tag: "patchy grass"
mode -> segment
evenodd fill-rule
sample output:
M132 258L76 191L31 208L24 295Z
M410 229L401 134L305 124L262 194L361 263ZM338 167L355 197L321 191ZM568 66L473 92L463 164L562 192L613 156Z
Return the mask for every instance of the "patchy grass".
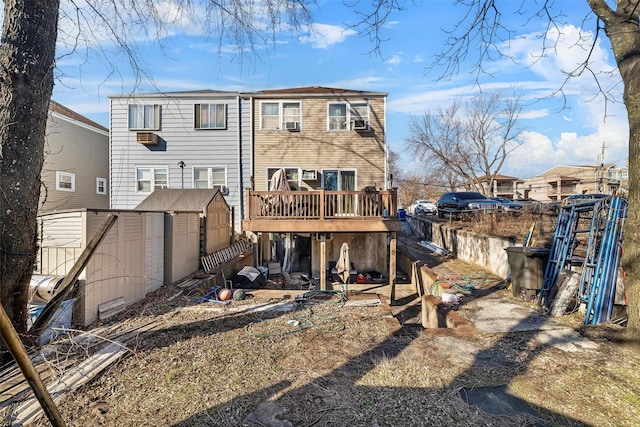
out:
M338 304L322 304L294 312L234 313L212 304L213 311L163 309L166 297L176 292L170 289L155 294L112 322L111 330L121 332L152 320L164 320L163 328L133 341L130 354L80 390L63 397L58 407L69 426L166 426L256 426L269 424L247 418L269 402L282 410L271 426L287 420L294 426L522 426L533 425L536 420L524 415L494 416L462 400L459 395L460 389L506 384L553 426L633 426L640 417L640 358L637 349L607 340L611 333L600 332L598 350L567 353L538 343L532 334L523 333L459 337L390 330L380 307L345 307ZM291 333L291 319L309 327ZM231 308L258 302L234 302ZM36 425L49 425L43 418Z

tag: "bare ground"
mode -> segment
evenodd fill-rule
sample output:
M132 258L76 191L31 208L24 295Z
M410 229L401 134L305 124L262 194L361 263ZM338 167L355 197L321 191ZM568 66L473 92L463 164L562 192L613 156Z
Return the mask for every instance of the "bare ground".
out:
M78 391L64 396L58 406L69 426L455 426L515 426L538 425L577 426L633 426L640 417L640 354L629 344L609 341L620 328L611 326L585 330L599 343L598 350L568 353L540 344L528 333L489 335L436 335L411 327L393 327L383 307L344 307L337 298L326 300L309 299L316 304L293 311L234 312L269 300L256 298L223 306L209 303L194 305L194 295L170 299L178 290L169 284L140 303L92 331L114 340L124 340L124 333L151 322L158 327L127 339L128 355ZM537 417L519 413L493 415L463 401L459 390L508 384L508 390L539 413ZM94 352L93 348L59 343L57 356L62 360L73 354ZM578 320L569 318L564 320L580 328ZM34 425L49 425L43 418Z
M195 295L175 297L179 289L169 284L125 312L89 330L106 344L108 340L125 342L129 350L125 357L77 391L64 396L57 405L69 426L434 426L635 426L640 418L640 350L636 342L618 339L623 328L613 325L582 327L579 315L562 317L563 322L599 344L596 350L566 352L537 341L533 333L455 335L431 333L413 325L402 325L389 319L389 308L344 306L339 299L310 299L293 311L239 311L263 303L293 303L294 299L257 297L223 306L212 303L194 305ZM505 386L509 394L533 410L534 415L522 412L490 413L465 401L463 392L495 386ZM54 377L56 362L85 358L100 347L59 342L50 360ZM460 275L475 271L475 267L456 260L446 264ZM494 227L521 239L522 228ZM0 411L6 425L11 425L7 414L15 405ZM541 241L550 224L539 228ZM44 418L33 425L49 425ZM508 297L508 290L495 290Z

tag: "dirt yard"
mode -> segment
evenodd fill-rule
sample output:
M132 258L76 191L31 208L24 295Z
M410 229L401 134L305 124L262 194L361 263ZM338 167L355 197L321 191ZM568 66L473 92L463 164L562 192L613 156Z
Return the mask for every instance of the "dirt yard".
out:
M535 333L458 334L453 331L427 331L414 324L401 324L397 319L405 319L402 306L393 306L394 319L385 303L373 306L351 305L334 295L308 294L301 300L281 292L272 298L262 295L225 306L214 303L194 303L199 294L181 295L177 286L167 285L134 306L87 331L76 331L84 340L59 341L41 365L49 381L107 345L120 342L128 351L84 386L61 397L57 405L68 426L250 426L255 427L324 426L636 426L640 415L640 348L637 343L617 340L623 328L613 325L582 327L580 316L564 316L561 321L598 344L596 349L573 352L563 351L537 339ZM455 224L463 227L521 239L535 220L537 246L553 235L553 219L520 217ZM470 397L477 390L490 390L485 396L502 393L514 402L507 413L485 410L475 405ZM0 410L0 426L11 426L20 401ZM445 263L454 271L467 275L477 268L456 260ZM512 299L508 290L495 290L503 297ZM50 425L44 417L32 425ZM463 305L459 313L469 313Z
M563 319L598 343L598 349L575 353L565 352L536 341L534 335L523 333L480 335L433 334L414 327L403 327L387 317L388 311L382 306L348 306L336 297L309 295L304 304L290 299L249 299L226 306L213 303L193 304L197 295L177 296L177 287L166 286L122 314L90 330L94 344L60 343L49 357L50 369L79 357L85 358L112 341L127 345L127 354L79 390L63 396L58 408L69 426L366 426L635 426L640 418L640 352L628 343L611 341L619 327L581 328L576 318ZM465 401L460 393L490 386L506 386L507 392L538 415L521 412L495 416ZM11 425L6 410L16 410L16 405L3 409L4 425ZM260 310L273 303L280 309ZM50 425L43 418L34 425Z

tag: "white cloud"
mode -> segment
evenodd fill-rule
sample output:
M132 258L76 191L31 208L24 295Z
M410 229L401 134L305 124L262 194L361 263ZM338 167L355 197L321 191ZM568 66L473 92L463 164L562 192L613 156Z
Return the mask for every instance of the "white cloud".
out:
M524 178L534 176L549 168L550 156L552 152L554 164L559 164L566 163L567 159L567 155L562 150L558 150L553 146L552 142L547 136L538 132L526 131L521 134L522 144L510 153L507 161L501 172L505 174Z
M397 55L393 55L388 59L384 61L387 64L394 65L399 64L402 62L400 56L401 55L395 54Z
M549 114L548 110L546 109L540 109L536 110L533 110L523 111L519 116L520 119L536 119L548 116Z
M349 29L344 29L340 26L316 23L310 29L310 34L307 36L303 36L299 37L299 41L304 44L310 43L313 48L326 49L332 45L344 42L348 37L357 34L356 31Z

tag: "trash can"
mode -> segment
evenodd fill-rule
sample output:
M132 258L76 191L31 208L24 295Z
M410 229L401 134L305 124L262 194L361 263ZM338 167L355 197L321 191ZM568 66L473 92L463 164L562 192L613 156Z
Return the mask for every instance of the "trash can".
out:
M511 274L511 281L512 293L514 297L525 297L525 299L531 299L536 296L539 290L541 290L550 250L546 248L534 247L508 247L504 249L507 253Z
M400 221L405 221L406 219L406 210L404 209L399 209L398 212L398 217Z

